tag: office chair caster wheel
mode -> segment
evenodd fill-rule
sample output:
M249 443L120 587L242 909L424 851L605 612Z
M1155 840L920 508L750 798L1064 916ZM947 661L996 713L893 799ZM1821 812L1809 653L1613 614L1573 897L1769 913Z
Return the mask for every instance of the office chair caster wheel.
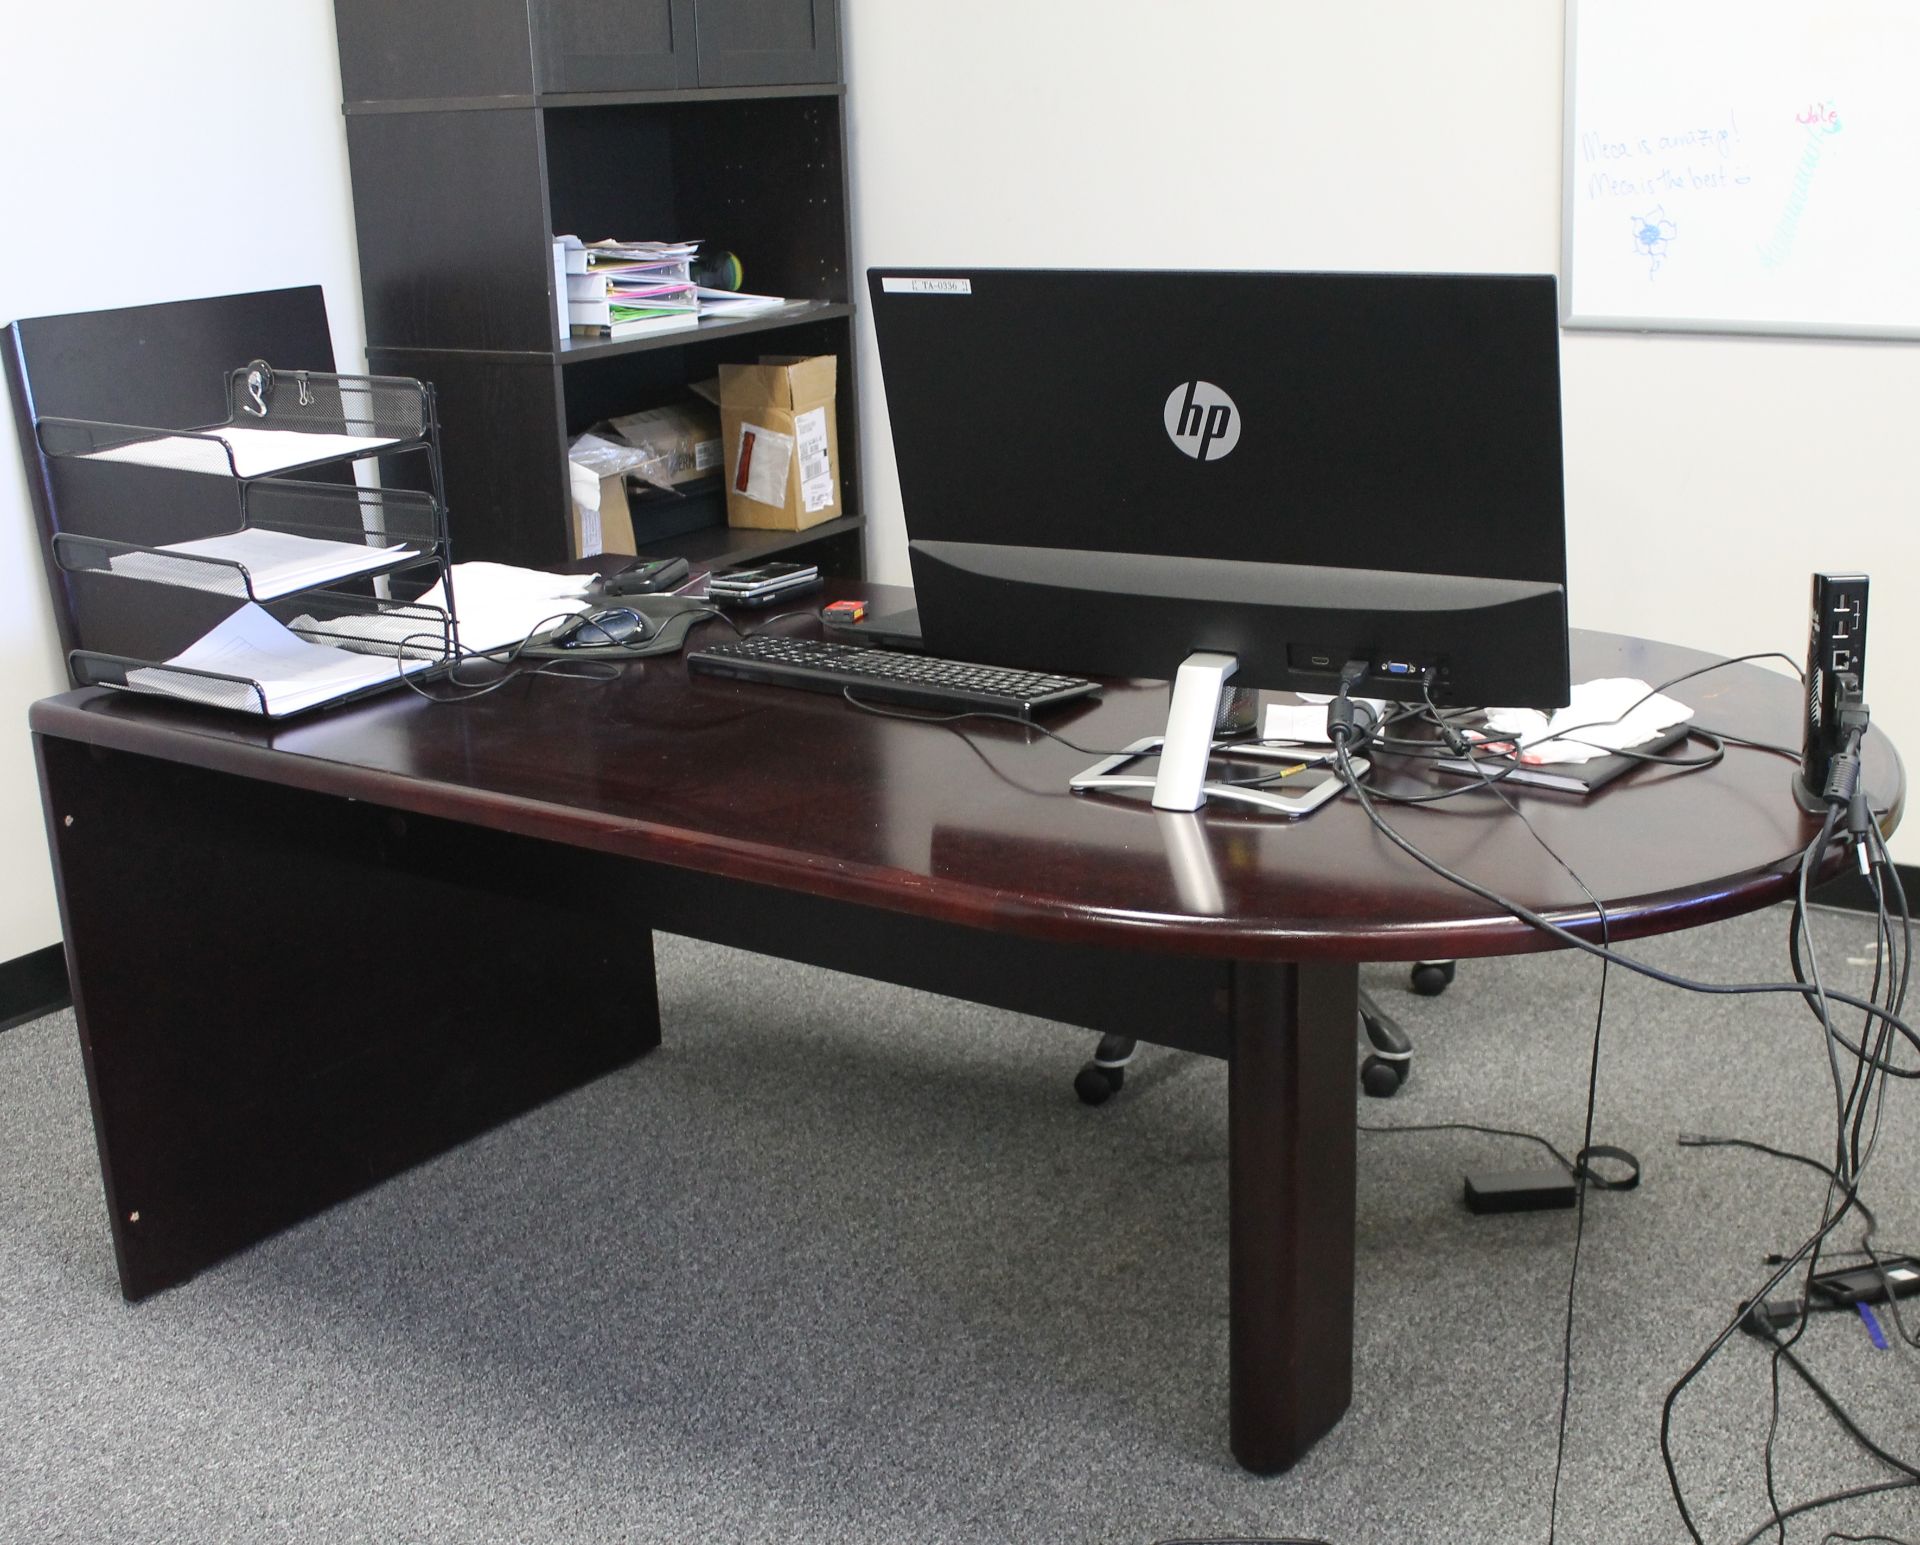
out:
M1398 1022L1382 1010L1365 988L1356 995L1360 1027L1371 1049L1361 1066L1360 1075L1363 1091L1372 1098L1385 1098L1395 1095L1410 1075L1413 1052L1410 1040Z
M1121 1089L1124 1083L1124 1069L1104 1067L1095 1062L1086 1065L1079 1071L1074 1080L1075 1093L1083 1104L1094 1107L1102 1104Z
M1408 1063L1370 1054L1361 1065L1361 1078L1363 1090L1370 1098L1388 1098L1397 1094L1405 1079Z
M1411 986L1414 992L1423 996L1437 996L1443 993L1455 978L1456 962L1450 960L1441 962L1424 961L1416 964L1411 971Z
M1075 1092L1084 1105L1095 1106L1102 1104L1124 1086L1125 1068L1136 1052L1136 1041L1132 1038L1112 1033L1102 1034L1093 1059L1080 1070L1074 1081Z

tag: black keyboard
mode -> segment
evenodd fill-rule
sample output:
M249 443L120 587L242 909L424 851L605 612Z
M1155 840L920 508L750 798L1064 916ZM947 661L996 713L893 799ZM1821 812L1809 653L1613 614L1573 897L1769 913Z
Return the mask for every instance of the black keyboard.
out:
M1026 716L1100 691L1090 680L957 662L912 653L764 634L690 650L685 658L691 671L835 694L851 692L855 699L945 711L980 710Z

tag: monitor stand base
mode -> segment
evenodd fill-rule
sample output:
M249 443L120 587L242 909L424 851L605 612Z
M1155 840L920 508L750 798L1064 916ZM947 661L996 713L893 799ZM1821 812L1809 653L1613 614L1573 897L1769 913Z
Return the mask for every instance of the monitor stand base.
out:
M1152 790L1152 807L1158 810L1192 812L1217 798L1288 816L1302 816L1339 795L1345 785L1338 776L1326 776L1295 793L1206 779L1222 697L1238 663L1233 656L1202 651L1187 657L1175 679L1165 734L1141 739L1069 780L1069 788L1076 793ZM1321 762L1327 758L1304 757L1297 749L1232 743L1222 747L1237 759L1268 761L1281 765ZM1160 767L1154 776L1122 770L1155 755ZM1350 761L1355 777L1365 775L1369 765L1363 757Z

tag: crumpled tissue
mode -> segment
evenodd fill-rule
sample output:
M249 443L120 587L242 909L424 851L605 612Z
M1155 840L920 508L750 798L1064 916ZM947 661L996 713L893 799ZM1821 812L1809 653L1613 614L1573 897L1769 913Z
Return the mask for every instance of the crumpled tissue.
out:
M1486 711L1488 740L1513 739L1518 745L1518 760L1530 764L1574 764L1643 744L1667 728L1692 718L1693 708L1652 690L1647 682L1634 678L1601 678L1573 685L1570 704L1549 716L1535 709L1503 708Z

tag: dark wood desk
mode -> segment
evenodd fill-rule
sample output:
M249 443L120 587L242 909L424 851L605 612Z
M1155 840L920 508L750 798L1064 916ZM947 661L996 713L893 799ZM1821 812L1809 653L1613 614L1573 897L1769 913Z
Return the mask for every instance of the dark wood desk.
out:
M494 1122L645 1053L660 1037L650 930L657 927L1225 1058L1229 1062L1230 1408L1232 1452L1251 1470L1286 1468L1350 1402L1355 1188L1355 999L1358 962L1531 952L1549 941L1418 867L1378 836L1349 798L1298 824L1218 808L1179 818L1064 790L1089 757L1008 724L952 729L862 715L836 698L694 678L671 658L631 665L613 686L531 678L461 707L428 705L405 691L279 728L95 689L45 701L31 712L121 1287L130 1299L155 1291ZM1590 802L1544 792L1521 796L1536 827L1606 902L1615 942L1725 918L1789 896L1794 859L1816 829L1791 801L1786 760L1729 746L1724 764L1700 775L1642 769ZM1573 882L1496 800L1480 796L1391 818L1438 859L1591 936L1597 921ZM1752 666L1731 666L1677 688L1707 726L1789 744L1797 738L1796 684ZM1164 685L1121 684L1052 726L1088 747L1115 747L1160 726ZM1708 658L1659 644L1581 633L1574 674L1668 679ZM1904 794L1898 758L1878 734L1869 745L1868 785L1890 824Z

